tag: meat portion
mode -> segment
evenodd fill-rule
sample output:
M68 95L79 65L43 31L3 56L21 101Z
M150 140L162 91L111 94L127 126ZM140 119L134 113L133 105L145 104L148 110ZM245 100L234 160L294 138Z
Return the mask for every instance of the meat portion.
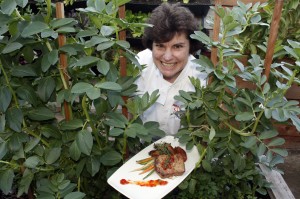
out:
M155 170L160 177L163 178L168 178L174 176L178 176L182 175L185 171L185 166L183 157L179 154L176 154L172 155L160 155L155 158Z

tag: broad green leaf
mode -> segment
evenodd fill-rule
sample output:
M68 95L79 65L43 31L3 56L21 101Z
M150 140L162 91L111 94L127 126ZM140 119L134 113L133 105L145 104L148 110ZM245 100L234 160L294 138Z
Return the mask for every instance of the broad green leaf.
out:
M125 128L125 123L124 122L117 119L110 119L106 121L104 121L105 124L111 127L124 128Z
M2 190L2 192L6 195L8 195L12 189L12 187L15 175L14 174L13 170L11 169L6 169L8 170L1 171L0 174L0 190Z
M264 154L266 151L266 147L265 143L260 143L258 149L256 153L257 156L259 157L263 155L264 155Z
M60 196L64 198L67 194L71 193L72 191L76 189L76 187L77 187L75 183L69 183L67 187L62 190L61 189Z
M87 155L90 155L92 149L93 143L93 137L91 133L92 132L90 132L86 130L83 130L79 132L78 133L76 137L76 141L77 145L81 152Z
M179 143L185 144L186 143L192 140L192 137L188 135L182 135L179 139Z
M202 166L204 169L205 170L209 172L213 171L212 170L211 163L210 165L209 161L205 160L202 160Z
M68 194L63 198L66 199L80 199L84 198L86 194L81 192L72 192Z
M20 50L20 47L21 49L23 45L21 43L15 42L11 42L13 43L8 43L2 51L3 54L9 53L14 51L16 50Z
M108 166L112 166L118 164L122 159L122 158L121 154L116 151L112 150L107 152L102 156L101 156L100 160L103 165Z
M235 117L236 120L239 121L249 121L253 119L253 113L251 112L240 112L242 113L238 113Z
M112 82L106 81L108 82L101 82L96 84L95 87L103 89L115 91L119 91L123 89L122 88L118 83Z
M40 138L34 138L32 139L28 142L27 142L25 146L24 151L27 153L32 150L35 146L38 146L36 145L40 142Z
M50 51L47 55L47 58L50 64L53 65L57 63L58 61L59 54L58 56L58 50L54 50ZM43 72L45 72L44 70Z
M83 121L80 119L73 119L69 121L62 121L60 124L60 129L63 130L74 130L80 128L84 127L83 126Z
M53 119L55 118L55 116L54 112L49 109L45 107L38 107L36 108L35 108L29 111L27 115L30 119L38 121L43 121Z
M59 50L67 53L71 56L72 55L77 55L77 52L79 52L83 51L84 47L84 45L78 44L65 44L65 45L59 48Z
M40 161L40 157L36 156L32 156L28 157L25 161L24 164L26 167L34 169L38 165Z
M276 148L272 148L271 151L273 151L273 152L278 154L284 157L288 156L288 151L285 149Z
M278 155L276 155L270 162L270 166L273 167L277 165L278 164L284 163L284 158L282 156Z
M86 93L89 99L90 98L92 100L93 100L97 99L101 97L101 92L99 88L97 88L93 87L93 88L87 91L86 92Z
M45 38L52 37L53 39L57 39L58 35L58 33L51 29L46 29L42 31L41 34L41 38Z
M59 190L63 190L69 186L70 184L70 180L64 180L59 184L58 188Z
M96 49L98 50L96 51L101 51L109 48L113 46L115 42L111 41L107 41L109 42L104 42L98 45Z
M23 114L21 110L21 109L14 107L10 108L9 108L6 113L6 119L8 124L11 129L17 132L21 132L23 118Z
M81 67L91 65L89 64L93 64L99 61L100 59L96 57L90 56L86 56L81 58L75 63L75 66Z
M215 129L212 127L210 128L209 139L210 141L215 137L216 133Z
M62 139L61 138L62 135L57 127L53 125L43 125L41 128L41 132L43 135L44 136L48 138L51 137L58 139Z
M189 93L186 92L182 90L179 91L180 96L181 96L187 100L190 101L192 101L192 99Z
M190 192L193 196L195 193L196 186L197 184L197 180L193 178L191 178L189 182L188 186L189 194Z
M269 92L270 88L270 84L269 83L265 83L263 89L263 94L267 94Z
M15 0L5 0L1 1L1 10L4 14L11 15L17 6L17 4Z
M13 67L12 72L11 71L12 76L21 77L28 77L33 76L33 77L37 76L37 74L35 70L32 66L27 65L23 65L21 66L17 66Z
M39 21L32 21L34 22L30 22L30 24L26 27L24 29L22 33L21 34L22 37L28 37L33 35L36 34L40 33L46 29L48 29L49 28L47 24Z
M115 137L116 137L123 134L124 130L119 128L113 128L109 131L109 135Z
M69 149L69 153L71 158L76 161L78 161L80 157L81 153L81 151L78 146L76 141L74 141L71 145Z
M126 49L129 49L130 47L130 43L127 41L122 40L118 40L117 42L116 40L116 44Z
M50 26L51 25L53 29L57 29L56 28L64 26L69 24L73 22L75 22L77 21L73 18L60 18L58 19L54 19L54 20L50 22Z
M2 160L2 159L6 154L9 150L6 142L0 142L0 160Z
M201 31L197 31L193 32L196 33L189 36L193 39L194 39L198 40L205 44L210 44L212 40L211 39L208 35Z
M251 23L257 23L261 21L261 16L260 15L256 15L254 16L250 19L251 21Z
M38 89L37 87L37 93L39 97L40 97L43 102L47 102L50 99L51 95L55 92L56 84L54 78L50 76L43 78L39 81Z
M107 26L103 25L100 30L100 32L102 35L103 36L109 36L114 33L115 29L111 26Z
M272 138L277 136L278 134L278 132L274 130L269 130L271 131L265 131L261 133L258 137L258 138L262 140Z
M0 112L5 113L7 109L10 103L11 103L12 95L8 87L4 86L1 86L0 89Z
M46 150L45 156L45 160L47 164L52 164L58 160L61 154L61 148L55 147L56 148L51 148L48 150Z
M101 43L110 41L108 38L100 36L96 35L98 36L94 36L89 40L85 43L85 47L89 47L87 48L94 47L96 45L100 44Z
M16 132L11 135L9 140L8 141L8 148L15 153L22 152L23 148L23 143L28 142L28 135L22 132Z
M4 132L6 123L5 114L1 114L0 117L0 133Z
M106 112L107 112L107 111L109 107L108 101L104 99L101 97L98 98L93 101L93 105L94 104L96 111L97 115L101 116L102 115Z
M80 83L76 83L73 87L72 86L71 93L76 93L80 94L90 91L88 90L93 90L94 86L93 88L93 85L90 84L85 82L78 82Z
M95 156L91 156L90 159L86 165L87 169L91 176L95 176L95 173L96 175L99 171L101 163L100 162L99 157Z
M268 147L275 146L283 145L285 143L285 139L281 138L276 138L272 139L268 144L267 143Z
M21 197L23 194L28 193L28 191L34 177L34 175L31 171L31 170L26 168L24 172L21 180L19 184L18 190L17 197Z
M34 87L26 86L22 86L20 87L16 90L17 96L26 101L30 104L32 104L34 107L37 106L38 102L38 99L36 93L33 88ZM1 107L1 103L0 102L0 107ZM0 100L1 102L1 98L0 96ZM1 111L1 108L0 109Z
M108 62L105 60L100 60L99 62L98 60L97 66L97 70L104 75L108 75L107 74L110 68L109 62Z
M132 123L134 124L131 124L126 128L124 133L129 137L135 138L137 134L144 135L148 134L147 133L147 132L144 126L140 124L136 123Z
M76 34L76 38L85 37L97 36L98 34L98 30L96 29L91 29L87 30L84 30L80 31Z
M246 148L250 148L254 146L255 145L257 141L256 136L248 136L250 137L245 137L246 141L245 139L245 142L244 142L239 145L246 147Z

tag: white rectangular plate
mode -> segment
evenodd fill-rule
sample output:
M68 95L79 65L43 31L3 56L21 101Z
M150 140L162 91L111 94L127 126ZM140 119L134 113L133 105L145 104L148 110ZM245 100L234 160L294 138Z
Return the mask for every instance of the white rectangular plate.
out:
M137 168L141 167L141 165L137 164L136 161L142 159L149 157L148 152L154 149L153 143L147 147L130 159L123 165L109 178L107 182L118 191L127 197L131 199L161 199L181 183L192 171L199 160L200 156L196 147L194 146L191 150L187 151L187 160L185 163L185 171L184 175L163 179L169 182L166 185L153 187L143 187L138 185L132 184L121 185L120 180L122 179L136 181L142 181L146 174L139 175L139 171L131 171ZM185 149L185 147L178 142L178 138L174 138L173 136L167 136L155 142L156 143L166 142L171 144L174 147L179 146ZM154 173L145 180L155 180L160 179L157 173Z

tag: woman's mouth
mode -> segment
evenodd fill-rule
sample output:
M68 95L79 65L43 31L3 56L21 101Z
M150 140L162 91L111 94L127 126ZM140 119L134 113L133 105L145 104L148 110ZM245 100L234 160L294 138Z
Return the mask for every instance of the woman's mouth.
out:
M169 68L173 68L176 64L177 63L169 63L161 62L161 64L165 67Z

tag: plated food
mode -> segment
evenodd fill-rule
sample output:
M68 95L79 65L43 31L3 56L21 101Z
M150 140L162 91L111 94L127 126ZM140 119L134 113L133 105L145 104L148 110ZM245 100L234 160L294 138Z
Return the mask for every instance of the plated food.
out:
M140 174L149 173L142 179L145 179L150 176L153 172L155 172L162 178L170 178L170 177L183 175L185 171L185 163L187 160L187 155L184 149L183 149L179 146L173 147L170 143L164 142L160 142L162 143L156 143L152 146L155 148L148 153L149 157L139 160L135 161L139 164L143 165L143 166L133 170L134 171L141 171Z
M107 181L114 188L128 198L133 199L161 199L181 183L193 170L200 157L198 150L196 146L189 150L185 150L185 145L181 144L177 138L173 136L166 136L148 146L131 158L111 175ZM178 147L182 148L186 152L187 158L184 164L185 168L185 172L181 175L177 176L164 178L160 177L158 173L154 169L144 173L139 174L145 170L135 170L146 165L144 161L144 164L140 164L136 161L142 160L148 158L153 160L154 163L155 159L148 152L155 150L154 145L161 144L165 142L171 144L172 148ZM145 194L150 190L151 194ZM149 173L151 176L146 177Z

